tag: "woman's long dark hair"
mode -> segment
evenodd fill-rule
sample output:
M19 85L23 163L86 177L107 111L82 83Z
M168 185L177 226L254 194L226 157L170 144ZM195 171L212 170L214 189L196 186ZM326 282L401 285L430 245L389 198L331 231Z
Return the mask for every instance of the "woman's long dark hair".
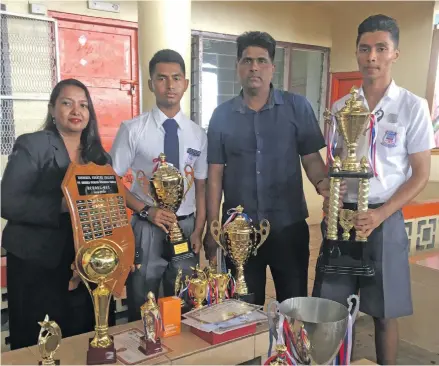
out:
M104 165L110 162L110 158L103 148L98 130L97 120L95 110L87 87L81 82L75 79L66 79L61 81L56 85L51 94L49 104L54 108L57 99L63 88L67 86L75 86L84 90L88 103L89 117L89 121L86 128L82 131L80 140L81 144L81 157L84 163L93 162L100 165ZM43 130L53 131L55 133L59 134L50 111L48 111L44 125Z

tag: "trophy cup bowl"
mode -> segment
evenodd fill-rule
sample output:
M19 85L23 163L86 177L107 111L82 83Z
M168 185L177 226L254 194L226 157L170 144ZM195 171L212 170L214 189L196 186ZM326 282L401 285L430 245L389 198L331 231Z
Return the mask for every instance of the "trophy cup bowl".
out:
M266 220L261 220L259 230L255 228L251 222L243 212L243 207L239 205L236 209L232 210L236 215L233 220L227 223L221 228L219 222L215 220L211 224L211 233L215 241L224 251L226 255L230 258L236 269L236 273L235 278L236 282L235 293L243 300L252 303L254 298L249 294L244 275L244 267L251 255L256 255L259 248L266 240L270 231L270 223Z
M351 302L349 309L345 306L337 302L321 298L311 297L300 297L288 299L279 304L279 312L287 317L293 336L298 341L293 345L300 358L299 364L308 364L312 363L321 365L327 364L333 360L338 352L346 334L349 321L350 309L354 320L359 307L358 296L351 296L356 299L354 308ZM306 335L304 340L295 335L301 332ZM351 301L351 297L347 300ZM299 332L295 331L299 328Z
M208 288L208 280L203 278L204 279L198 278L192 278L186 280L188 285L190 295L191 293L195 300L195 309L198 309L203 307L203 303L206 298L207 298Z
M159 208L164 209L176 214L186 194L190 189L193 183L193 179L189 181L188 177L183 177L179 170L166 162L166 156L162 153L159 157L160 161L157 168L149 182L149 187L147 195L152 199ZM167 236L167 244L165 250L165 257L173 261L194 257L189 240L184 235L180 226L176 221L169 229L169 233ZM187 182L187 187L185 192L185 179ZM190 173L188 176L192 176Z
M351 97L345 102L345 106L339 111L334 114L337 124L336 124L338 133L341 135L346 144L347 150L347 158L342 163L342 171L355 172L360 172L360 164L357 160L356 154L357 142L361 134L365 132L370 119L371 114L362 101L358 99L358 92L356 88L351 88ZM332 124L331 116L332 116L331 112L327 110L325 113L325 118L328 123Z
M106 284L111 274L116 271L119 265L119 260L122 250L116 243L107 243L107 240L103 239L96 241L89 247L81 247L78 251L76 257L76 266L79 275L86 286L92 297L94 308L96 325L95 326L95 335L90 343L90 347L87 354L87 364L116 363L115 349L112 337L108 333L108 321L109 307L112 291ZM96 288L92 290L88 282L97 284Z

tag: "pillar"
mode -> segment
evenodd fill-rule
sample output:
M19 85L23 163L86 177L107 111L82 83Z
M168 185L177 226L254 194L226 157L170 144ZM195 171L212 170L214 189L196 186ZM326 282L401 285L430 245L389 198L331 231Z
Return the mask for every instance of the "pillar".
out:
M191 0L151 0L146 1L138 1L138 41L140 72L140 80L142 91L142 102L141 113L145 112L151 109L155 103L155 99L154 94L148 89L149 71L149 61L157 51L167 48L172 49L180 53L185 61L186 71L186 78L190 80L191 72ZM181 102L181 106L184 113L190 117L190 84Z

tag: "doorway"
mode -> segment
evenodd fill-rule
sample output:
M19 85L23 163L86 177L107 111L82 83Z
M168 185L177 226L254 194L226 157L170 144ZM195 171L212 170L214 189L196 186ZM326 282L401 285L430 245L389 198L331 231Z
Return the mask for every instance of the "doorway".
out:
M84 83L89 89L97 115L99 131L104 148L109 151L122 121L131 119L139 114L140 108L138 61L137 23L56 12L49 12L49 15L58 20L60 69L61 79L74 78Z

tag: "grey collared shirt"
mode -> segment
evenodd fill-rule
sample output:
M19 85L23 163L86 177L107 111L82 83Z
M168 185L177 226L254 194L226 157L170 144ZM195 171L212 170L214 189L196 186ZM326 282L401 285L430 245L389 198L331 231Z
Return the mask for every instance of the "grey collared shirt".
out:
M223 220L227 219L226 211L241 204L252 220L258 222L264 218L268 220L273 228L278 230L309 217L303 190L300 156L307 155L318 151L325 146L325 142L311 106L304 96L272 89L268 103L258 112L249 109L245 104L241 95L218 106L213 113L208 130L208 164L224 164L223 189L224 193Z

